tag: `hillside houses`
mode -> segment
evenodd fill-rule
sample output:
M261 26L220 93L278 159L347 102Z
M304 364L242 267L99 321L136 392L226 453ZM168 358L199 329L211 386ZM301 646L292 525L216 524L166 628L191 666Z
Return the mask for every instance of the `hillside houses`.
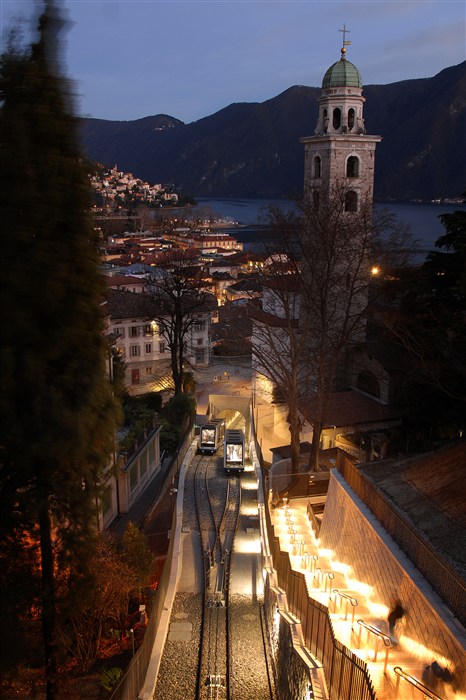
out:
M90 179L92 188L102 198L103 202L106 206L115 207L127 204L129 199L134 203L140 202L141 204L156 205L161 205L164 203L176 204L179 198L170 186L159 184L152 185L136 177L131 173L126 173L119 171L116 165L110 171L106 171L92 175Z

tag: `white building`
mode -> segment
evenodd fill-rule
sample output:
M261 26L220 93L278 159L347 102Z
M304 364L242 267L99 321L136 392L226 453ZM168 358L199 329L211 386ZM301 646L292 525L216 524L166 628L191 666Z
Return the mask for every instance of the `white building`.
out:
M170 387L170 376L171 356L167 340L162 333L156 320L158 314L154 299L149 294L110 289L108 289L107 308L109 315L109 333L114 339L116 349L125 363L125 383L127 387L143 390L162 390ZM189 331L189 338L185 349L187 362L194 366L207 366L210 361L210 312L196 313L196 318Z

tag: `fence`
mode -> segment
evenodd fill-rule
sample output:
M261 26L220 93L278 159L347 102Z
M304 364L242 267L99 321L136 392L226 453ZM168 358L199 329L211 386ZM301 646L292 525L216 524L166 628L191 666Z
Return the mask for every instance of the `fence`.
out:
M279 539L275 537L268 509L265 508L266 520L274 567L277 572L278 585L286 592L288 607L291 613L300 620L305 644L311 653L321 661L330 697L334 697L340 700L375 700L376 694L365 663L336 638L327 607L308 595L306 582L303 574L292 569L288 553L280 550Z
M366 477L343 453L338 453L337 468L345 480L372 512L380 523L415 565L454 614L462 625L466 627L466 583L457 572L452 569L447 562L424 541L403 516L395 511L389 504L374 484L369 481Z
M170 577L170 571L173 552L174 538L171 536L166 560L154 599L147 628L142 642L131 661L123 677L107 700L136 700L143 685L162 613ZM175 466L177 471L192 441L194 428L190 426L187 431L170 470L171 475ZM172 524L172 533L177 527L176 509L174 509ZM168 478L166 483L170 483Z

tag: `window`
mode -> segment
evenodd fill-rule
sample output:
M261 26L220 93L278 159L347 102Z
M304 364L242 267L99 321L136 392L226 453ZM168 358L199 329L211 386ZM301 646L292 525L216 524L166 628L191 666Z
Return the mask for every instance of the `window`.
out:
M151 324L145 324L144 329L144 334L147 335L152 335L152 328Z
M161 341L159 343L159 352L160 354L164 354L166 350L166 347L165 342Z
M203 345L203 338L198 338L197 341L197 345Z
M323 112L323 117L324 133L327 133L328 129L328 125L329 121L328 114L326 109L324 109Z
M195 362L198 363L204 363L205 361L205 350L204 348L200 349L196 348L195 353Z
M362 371L357 378L357 387L362 391L375 397L376 398L380 398L380 387L378 379L374 375L368 371Z
M116 327L115 329L115 333L118 337L123 338L125 337L125 328L123 327Z
M345 197L345 212L357 212L358 208L358 197L356 191L349 191Z
M130 331L129 333L130 337L138 337L138 326L131 326L129 330Z
M333 111L333 128L336 130L340 128L341 124L341 109L336 107Z
M321 158L317 155L314 159L313 177L316 178L320 178L321 176Z
M320 194L318 190L313 190L313 205L315 210L318 211L319 211L320 203Z
M207 322L198 320L194 322L193 327L195 331L204 331L206 327L206 323Z
M130 470L130 490L132 491L136 488L138 481L138 467L137 462Z
M350 130L354 128L355 120L355 110L352 108L351 107L348 111L348 127Z
M146 345L145 343L145 350L146 354L151 354L152 352L152 345L151 343L147 343Z
M135 357L140 356L140 346L138 345L131 345L129 349L130 351L130 355L131 357Z
M359 177L359 159L355 156L351 156L347 159L346 172L346 176L352 178Z
M112 499L111 501L112 494L111 489L110 487L106 487L101 495L101 510L103 514L105 514L111 509L112 505Z
M152 374L152 366L150 366L145 368L145 374L148 375Z

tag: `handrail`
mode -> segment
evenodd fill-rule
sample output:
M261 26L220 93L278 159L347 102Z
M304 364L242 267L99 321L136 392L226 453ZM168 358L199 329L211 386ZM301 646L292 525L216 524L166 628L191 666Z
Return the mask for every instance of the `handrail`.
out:
M355 598L347 594L343 593L337 589L333 589L333 591L332 592L337 594L341 597L346 599L349 600L352 606L357 606L359 601Z
M435 693L416 678L410 675L405 673L401 667L397 666L393 668L395 673L399 678L401 678L405 680L412 685L420 690L426 696L431 700L442 700L442 698Z
M390 637L377 628L364 622L364 621L360 619L356 622L362 627L363 627L383 640L385 646L389 648L394 645Z

